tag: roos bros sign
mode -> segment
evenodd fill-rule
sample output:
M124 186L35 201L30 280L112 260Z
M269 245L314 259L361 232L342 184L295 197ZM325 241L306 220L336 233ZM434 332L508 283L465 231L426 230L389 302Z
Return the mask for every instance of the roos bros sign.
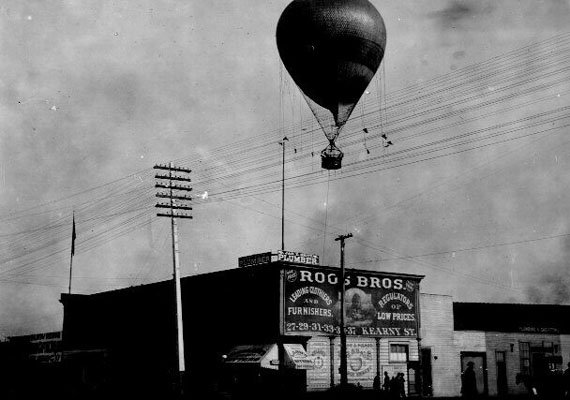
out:
M418 337L418 302L420 277L359 271L347 271L345 278L345 330L347 335L369 336L382 337L386 336L407 337ZM306 335L340 335L340 272L305 268L286 269L283 276L284 296L284 316L283 321L285 334Z

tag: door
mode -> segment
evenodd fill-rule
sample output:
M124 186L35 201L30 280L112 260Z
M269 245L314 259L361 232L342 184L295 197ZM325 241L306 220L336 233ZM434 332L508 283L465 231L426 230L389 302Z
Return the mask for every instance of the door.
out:
M408 368L407 372L408 382L408 395L412 396L420 394L419 390L421 382L420 381L420 365L418 361L408 362Z
M496 351L496 357L497 379L497 384L498 396L502 397L506 396L508 391L507 386L507 380L506 357L506 351Z
M478 395L487 395L487 377L486 358L486 354L483 352L461 352L461 372L463 373L467 368L469 363L472 362L475 375L476 387Z
M421 378L422 396L428 397L433 395L432 384L432 363L431 365L432 357L431 348L421 348Z

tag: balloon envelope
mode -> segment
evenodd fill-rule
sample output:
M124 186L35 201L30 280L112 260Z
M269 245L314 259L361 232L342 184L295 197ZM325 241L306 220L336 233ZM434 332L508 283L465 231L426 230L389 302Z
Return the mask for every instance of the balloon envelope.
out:
M349 117L356 104L372 79L380 64L384 54L386 39L385 27L381 16L374 6L367 0L295 0L286 7L279 20L276 33L277 45L282 61L292 78L305 95L320 106L329 110L332 114L337 127L342 127Z

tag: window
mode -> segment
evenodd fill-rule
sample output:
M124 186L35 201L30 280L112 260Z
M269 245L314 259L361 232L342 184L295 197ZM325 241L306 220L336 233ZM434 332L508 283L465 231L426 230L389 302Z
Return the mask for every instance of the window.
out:
M408 358L408 347L407 345L399 344L390 344L390 350L389 361L392 362L400 362L404 363L407 362Z
M542 346L545 352L553 352L553 342L543 341L542 344Z
M520 369L522 374L525 374L530 375L530 343L528 342L519 342L520 362Z
M505 352L503 351L497 351L495 352L496 356L496 362L499 363L504 363L505 361Z

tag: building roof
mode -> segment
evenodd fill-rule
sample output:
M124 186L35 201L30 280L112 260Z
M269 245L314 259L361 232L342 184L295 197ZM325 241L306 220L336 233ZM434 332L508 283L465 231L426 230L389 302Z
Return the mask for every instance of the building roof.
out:
M494 303L453 303L454 323L454 329L459 331L464 330L540 333L570 333L570 305L538 304L516 304Z

